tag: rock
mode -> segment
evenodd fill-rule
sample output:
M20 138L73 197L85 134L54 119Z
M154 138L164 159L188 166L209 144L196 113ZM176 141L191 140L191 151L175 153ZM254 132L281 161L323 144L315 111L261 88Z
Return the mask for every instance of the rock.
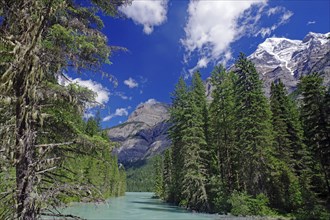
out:
M147 102L140 104L130 116L126 122L117 126L107 130L108 135L111 140L118 143L118 147L112 152L118 156L118 161L124 165L128 165L137 161L146 159L162 152L168 147L170 146L170 141L167 135L169 124L167 121L169 118L169 105L152 100L147 101Z

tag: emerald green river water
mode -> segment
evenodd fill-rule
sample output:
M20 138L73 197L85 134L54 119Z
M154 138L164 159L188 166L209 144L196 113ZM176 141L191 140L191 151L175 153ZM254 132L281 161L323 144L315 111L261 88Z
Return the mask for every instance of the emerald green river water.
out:
M93 220L104 220L108 219L119 220L203 220L244 219L242 218L237 218L226 216L206 214L188 212L187 210L167 204L160 200L152 198L153 193L139 192L127 192L125 196L116 198L111 198L105 203L96 204L94 203L76 203L63 210L63 213L76 215L83 218Z

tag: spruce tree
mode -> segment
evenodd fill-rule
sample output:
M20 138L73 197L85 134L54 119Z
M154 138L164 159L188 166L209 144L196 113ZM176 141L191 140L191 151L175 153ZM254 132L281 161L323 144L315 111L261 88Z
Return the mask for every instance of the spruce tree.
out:
M181 76L178 82L172 95L172 106L170 110L170 120L171 126L169 130L169 135L172 142L172 164L173 164L171 172L172 176L172 186L170 192L168 196L169 202L177 203L178 205L182 198L182 184L183 170L182 172L183 166L183 154L182 150L183 146L182 141L182 131L185 121L184 114L184 110L188 104L188 89L184 80Z
M164 188L163 171L164 167L163 166L163 160L162 156L156 156L155 167L155 180L154 191L156 196L162 199L164 198Z
M306 153L304 150L304 145L302 141L301 128L297 119L294 105L288 96L284 84L280 81L276 83L272 83L271 88L270 104L272 113L272 119L274 139L274 144L272 166L272 170L269 183L270 199L271 205L283 212L289 212L297 209L301 204L302 200L298 176L296 175L301 175L303 166L300 164L307 155L303 155L302 153Z
M262 85L257 72L253 63L247 59L245 55L241 54L235 65L235 72L238 78L235 85L235 92L236 124L236 142L240 155L239 154L240 161L239 176L238 176L241 189L246 191L252 195L256 195L260 193L265 192L265 188L267 179L267 171L268 157L272 149L272 136L271 115L269 105L265 96L262 90Z
M212 146L212 153L213 165L212 170L213 180L212 187L213 194L225 194L229 195L237 185L236 177L237 175L237 151L235 147L235 122L234 87L235 75L231 72L226 72L223 66L216 66L213 71L211 77L211 82L214 89L212 93L212 97L213 99L210 106L210 138ZM218 183L220 179L221 184Z
M203 123L202 116L199 111L199 110L194 101L194 96L191 91L189 98L189 103L187 107L184 112L185 118L185 123L182 130L182 138L183 168L182 193L183 199L181 204L191 209L201 211L205 211L209 210L209 204L208 197L206 189L206 173L207 171L203 163L201 155L201 147L206 144L203 127Z
M327 102L325 93L326 93L325 89L322 85L323 81L319 74L313 73L302 78L298 86L299 90L302 95L301 115L301 119L303 123L303 127L305 140L308 149L311 153L313 159L312 168L313 173L312 180L312 184L315 192L319 193L324 199L330 194L329 175L329 142L326 140L329 140L328 127L327 122L328 118L326 109L329 108L326 104Z
M169 198L169 196L173 195L170 193L173 191L172 174L172 169L173 171L172 164L172 147L168 149L167 149L164 154L163 169L163 182L164 188L163 186L164 194L164 199L167 201L173 201L173 198Z

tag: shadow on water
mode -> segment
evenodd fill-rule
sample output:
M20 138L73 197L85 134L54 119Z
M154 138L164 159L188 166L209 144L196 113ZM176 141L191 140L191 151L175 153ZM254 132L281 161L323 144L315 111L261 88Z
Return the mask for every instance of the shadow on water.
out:
M179 209L186 210L175 205L168 203L165 202L157 199L152 199L155 201L131 201L130 203L138 204L147 205L153 205L157 206L162 205L166 205L167 209Z
M156 201L158 200L154 201L149 201L151 202L147 201L133 201L130 203L141 204L152 205L156 205L165 204L161 201Z
M168 212L169 212L169 211L173 213L173 212L178 213L185 213L188 211L178 209L174 209L170 207L166 208L159 208L153 207L155 208L149 207L141 207L138 209L153 211Z

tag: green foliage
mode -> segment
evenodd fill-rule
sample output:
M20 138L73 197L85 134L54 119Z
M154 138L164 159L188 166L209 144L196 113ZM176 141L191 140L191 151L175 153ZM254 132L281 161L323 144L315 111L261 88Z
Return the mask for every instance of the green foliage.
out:
M155 189L156 175L156 171L157 157L154 157L150 159L145 161L140 162L140 163L128 168L126 172L127 172L127 191L130 192L153 192Z
M236 78L233 73L227 73L223 66L216 66L213 71L211 77L211 82L214 89L212 93L212 97L213 99L209 108L210 116L210 144L212 148L213 157L209 157L214 161L211 168L212 175L219 177L221 181L221 187L225 188L228 193L232 192L234 186L237 185L237 180L235 174L237 171L235 161L238 154L237 150L235 150L235 107L234 103L235 99L234 94L234 85Z
M172 185L168 195L169 201L170 202L178 204L182 197L182 183L183 173L182 169L183 165L183 159L184 155L182 147L183 136L182 131L185 124L184 114L184 110L188 104L188 89L184 80L181 76L178 82L172 95L172 106L170 110L170 122L172 125L169 130L169 135L172 141L172 156L171 154L172 162L172 168L171 173Z
M93 93L72 85L68 89L55 85L48 87L47 84L55 84L57 75L68 69L78 72L84 70L99 71L104 63L110 63L108 57L114 49L107 45L107 38L99 30L102 26L102 22L98 15L100 10L109 15L116 15L118 7L127 2L123 0L107 1L89 1L85 2L57 0L51 1L39 0L27 1L14 0L0 2L1 14L0 55L0 101L10 99L4 118L9 119L10 124L2 123L3 118L0 119L1 125L6 124L6 128L0 130L0 137L5 137L6 145L1 145L1 160L0 175L7 170L14 169L16 179L11 196L15 199L15 203L6 214L1 213L0 218L23 219L36 219L40 217L42 210L59 205L59 201L78 195L95 197L98 190L89 190L92 188L104 190L104 195L115 195L115 185L121 181L117 181L123 172L118 172L117 161L108 166L105 162L96 162L102 157L110 158L110 143L102 137L105 135L95 131L95 124L89 122L86 133L84 123L81 118L81 114L85 108L88 101L92 101ZM70 159L80 157L82 167L87 160L91 168L85 176L76 174L77 168L72 166L72 170L68 170L65 166L70 166ZM108 193L109 187L100 185L101 180L112 181L113 185L109 188L114 192ZM99 176L93 176L91 170L96 172ZM97 173L98 166L104 169ZM10 130L14 135L8 135ZM87 152L91 155L84 157ZM97 153L90 152L101 150Z
M210 106L206 100L203 84L198 72L193 75L192 84L189 88L181 77L172 96L171 121L170 137L172 141L172 148L164 154L163 161L163 189L164 199L189 209L247 216L251 215L270 216L284 215L297 217L299 219L325 219L330 215L326 208L329 200L327 192L329 173L329 155L330 89L326 93L319 77L313 74L302 79L299 87L302 99L296 94L289 96L281 81L272 84L270 100L265 97L259 76L253 64L245 55L241 54L235 65L234 72L226 72L222 66L216 66L212 72L211 81L213 88ZM299 113L297 102L301 105Z
M268 207L268 202L269 204L268 198L263 194L259 194L254 198L246 193L247 192L242 192L234 191L229 199L229 203L230 203L232 207L231 210L231 214L241 216L253 216L251 215L258 216L268 216L276 214Z
M86 128L85 130L88 135L93 136L96 134L97 134L97 133L99 129L98 123L97 122L94 118L90 117L90 119L89 117L86 124Z
M154 189L155 195L159 198L164 198L164 186L163 173L164 167L163 162L163 158L160 156L156 156L155 171L155 182Z
M323 81L321 77L316 73L303 77L298 85L299 90L302 96L301 116L306 144L308 150L312 156L313 162L310 166L313 173L311 176L311 183L314 191L319 194L321 198L329 203L330 199L329 197L330 193L330 170L329 159L330 155L329 120L329 106L325 105L329 102L329 94L326 95L326 90L322 85Z
M266 180L268 157L272 149L272 143L273 139L271 121L271 114L268 102L262 90L262 85L257 72L253 63L247 59L245 55L241 54L235 65L237 69L236 72L238 78L235 85L235 91L236 127L236 144L240 152L240 166L238 170L238 174L240 179L240 187L249 194L256 195L260 193L265 193Z

